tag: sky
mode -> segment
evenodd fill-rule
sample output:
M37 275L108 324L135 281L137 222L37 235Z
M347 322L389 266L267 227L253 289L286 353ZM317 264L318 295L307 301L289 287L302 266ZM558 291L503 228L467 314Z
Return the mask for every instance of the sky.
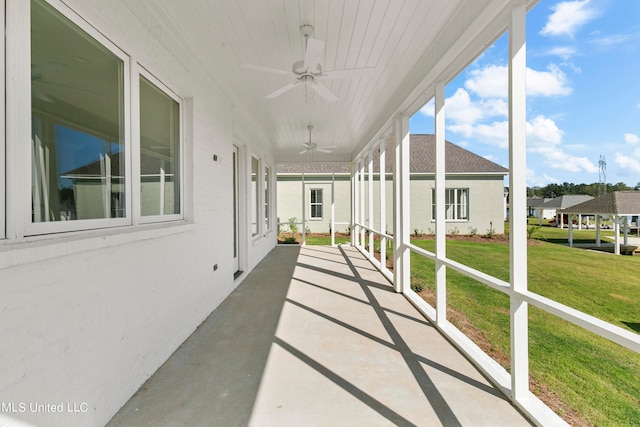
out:
M600 158L604 157L606 182L612 184L623 182L632 187L640 182L640 0L541 0L527 15L527 186L538 186L567 182L578 184L599 182ZM508 109L507 88L508 41L506 33L445 87L446 139L501 165L508 166ZM410 133L433 133L433 100L410 118Z

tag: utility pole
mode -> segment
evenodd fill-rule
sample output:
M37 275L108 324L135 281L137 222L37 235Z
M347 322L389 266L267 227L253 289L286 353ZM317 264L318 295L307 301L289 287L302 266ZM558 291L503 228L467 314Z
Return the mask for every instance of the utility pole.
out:
M599 163L599 177L598 196L602 196L606 194L606 161L604 156L600 154Z

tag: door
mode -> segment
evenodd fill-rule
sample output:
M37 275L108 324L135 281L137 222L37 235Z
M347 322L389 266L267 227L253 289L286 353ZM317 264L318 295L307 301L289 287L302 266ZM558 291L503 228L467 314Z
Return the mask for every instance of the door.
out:
M239 218L239 178L238 155L238 149L234 144L233 151L233 178L232 176L233 186L233 250L234 274L238 275L240 268L239 257L240 259L239 230L240 223Z

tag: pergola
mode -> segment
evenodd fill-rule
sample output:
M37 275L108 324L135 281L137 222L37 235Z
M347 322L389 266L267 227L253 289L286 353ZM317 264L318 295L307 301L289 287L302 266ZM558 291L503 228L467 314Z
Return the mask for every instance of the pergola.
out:
M623 218L624 242L624 246L628 246L628 237L629 225L628 216L640 215L640 192L634 191L616 191L582 203L573 206L563 210L563 212L571 215L594 215L596 219L596 243L598 247L601 246L601 238L600 233L601 225L600 220L602 215L608 215L613 217L614 234L615 238L614 243L614 254L620 254L620 218ZM569 241L571 247L573 244L573 240L571 220L569 222Z

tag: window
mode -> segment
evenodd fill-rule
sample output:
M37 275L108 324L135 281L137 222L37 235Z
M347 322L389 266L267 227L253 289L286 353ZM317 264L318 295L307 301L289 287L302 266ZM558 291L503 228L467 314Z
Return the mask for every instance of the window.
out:
M146 78L141 75L140 82L140 207L142 216L160 215L160 216L181 214L180 199L180 106L178 102L169 96Z
M31 133L31 142L24 141L23 177L16 186L27 196L21 209L25 223L24 235L32 235L137 224L141 222L163 221L183 218L182 123L182 100L162 83L137 64L131 64L130 58L102 34L58 1L55 8L44 0L30 0L30 13L13 11L16 16L30 16L30 24L22 37L9 38L12 48L30 52L31 76L22 71L27 59L12 59L6 64L10 75L17 76L19 92L31 97L31 115L16 114L9 127L11 135L21 135L16 140L19 145L25 130ZM139 80L130 81L138 73Z
M310 189L310 219L322 219L323 201L323 189Z
M468 189L445 189L445 219L454 221L459 220L468 220ZM436 216L435 193L435 189L432 189L432 217L435 221Z
M252 199L254 202L254 207L252 210L252 236L256 236L259 232L260 204L260 199L258 175L259 167L259 161L256 157L252 157L251 166L251 189Z
M126 166L128 151L125 142L124 94L125 66L124 60L105 47L69 20L42 1L31 1L31 100L32 130L31 153L31 223L94 220L107 220L126 217Z
M269 218L270 220L269 211L269 194L270 172L270 167L265 167L264 183L265 213L265 230L270 230Z

